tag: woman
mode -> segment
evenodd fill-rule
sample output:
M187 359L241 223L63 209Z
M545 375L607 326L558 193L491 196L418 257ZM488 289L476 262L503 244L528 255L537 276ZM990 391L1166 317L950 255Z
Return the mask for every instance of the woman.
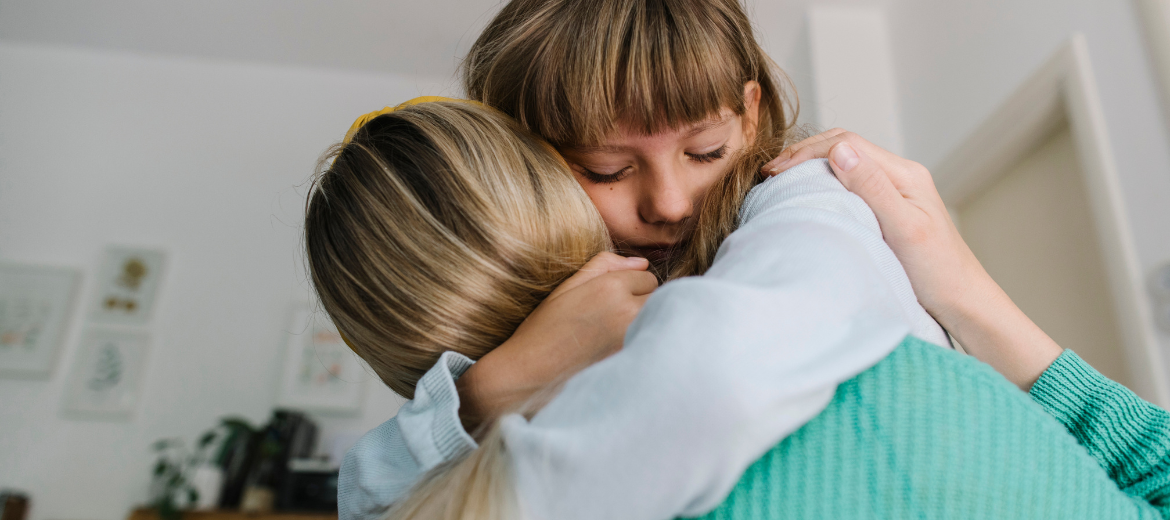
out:
M1170 481L1165 465L1170 436L1158 429L1170 417L1100 377L1071 354L1046 372L1034 395L1111 464L1111 476L1057 422L997 374L967 357L904 336L910 322L903 302L910 289L863 203L846 193L820 161L804 163L753 189L742 205L740 228L726 238L716 259L690 256L699 271L714 259L706 275L669 283L649 300L621 352L580 372L530 420L509 414L478 449L438 468L391 515L396 518L515 518L522 512L532 518L658 518L711 511L714 518L886 517L1131 518L1155 515ZM387 327L385 349L434 357L447 335L489 341L520 321L516 308L531 307L570 269L606 245L599 220L554 154L489 110L462 103L427 103L374 118L340 149L312 195L305 227L314 283L344 333L375 324ZM719 240L720 221L741 199L764 155L746 155L704 203L693 240ZM373 358L367 358L388 383L409 385ZM815 415L811 422L778 444L774 443ZM782 317L768 323L760 318L774 310ZM484 330L482 323L493 323L504 331Z
M743 142L743 133L753 125L776 136L785 136L791 116L782 110L782 96L738 4L730 2L529 2L510 3L485 32L468 59L468 92L520 120L529 129L550 138L569 157L576 175L605 219L610 234L622 246L656 258L693 224L694 204L727 169L722 144ZM544 302L514 335L459 377L466 364L437 371L446 384L461 386L459 413L475 422L525 399L532 389L543 387L566 371L619 349L625 328L645 290L636 276L609 271ZM343 500L342 515L349 517L346 504L358 502L357 510L377 511L398 496L424 472L476 443L464 432L444 432L439 448L402 449L405 440L430 436L427 408L436 404L415 401L403 408L404 422L393 421L379 429L399 448L372 450L364 456L347 457L341 486L355 500ZM713 108L727 106L737 120L725 126L704 125ZM598 262L603 269L628 268L628 264ZM403 364L420 376L429 366ZM614 305L590 306L600 296ZM426 422L416 436L409 431Z
M733 152L758 138L779 141L789 140L794 114L787 109L781 78L755 40L748 18L736 0L627 1L525 0L509 3L486 28L465 62L465 84L472 97L517 119L527 129L551 141L568 158L572 171L602 216L618 251L649 256L662 274L670 249L678 249L694 222L695 208L712 184L726 175ZM481 418L491 418L523 401L531 390L546 387L567 371L617 350L645 292L637 278L619 270L606 272L543 303L517 332L461 374L446 369L441 378L459 388L459 414L471 431ZM341 477L342 515L349 517L348 503L358 511L381 511L427 470L476 444L465 431L431 433L426 417L449 411L434 408L435 401L415 401L405 406L398 417L379 429L386 437L372 444L396 446L347 457ZM415 358L392 361L416 379L432 368L429 360ZM929 317L919 311L914 324L918 330L936 329L926 339L939 344L948 341ZM452 440L441 449L412 446L409 440L436 436ZM365 357L379 345L355 331L352 338L356 350ZM412 433L410 429L422 422L427 430ZM365 473L380 484L366 485Z

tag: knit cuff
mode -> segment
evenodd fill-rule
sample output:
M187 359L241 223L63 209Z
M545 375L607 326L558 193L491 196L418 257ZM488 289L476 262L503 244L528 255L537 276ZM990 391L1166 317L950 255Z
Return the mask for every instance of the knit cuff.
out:
M463 428L459 416L460 401L454 381L474 363L469 359L455 352L445 352L436 363L418 382L413 399L404 404L397 414L397 421L407 449L418 463L420 469L423 473L477 446L476 442Z
M445 462L468 450L476 448L477 444L464 429L458 413L460 405L459 398L454 382L475 363L472 360L456 352L447 352L442 355L436 367L443 366L446 370L438 373L443 376L428 381L436 410L432 432L435 447Z
M1062 424L1098 461L1121 488L1125 489L1165 464L1166 456L1170 451L1170 439L1165 436L1170 417L1165 411L1143 400L1123 386L1105 377L1070 350L1065 350L1041 376L1030 391L1031 397Z

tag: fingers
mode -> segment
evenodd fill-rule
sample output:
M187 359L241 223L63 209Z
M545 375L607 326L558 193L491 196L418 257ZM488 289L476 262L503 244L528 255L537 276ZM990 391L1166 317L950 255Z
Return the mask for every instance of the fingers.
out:
M658 281L656 277L648 271L625 270L623 271L616 271L606 274L606 278L612 279L614 283L619 284L618 291L627 291L635 296L648 295L658 288Z
M865 141L851 132L842 131L823 138L817 138L807 139L790 148L791 152L789 158L783 163L775 166L783 170L809 160L827 158L832 147L841 142L849 140Z
M557 296L607 273L626 270L633 271L647 271L650 262L645 258L633 257L625 257L609 252L602 252L590 259L585 265L553 291L549 298Z
M874 211L880 221L898 218L905 210L906 201L887 174L886 169L865 152L854 147L848 142L843 141L834 144L827 154L831 168L845 187L863 199Z
M896 183L902 182L901 178L908 170L904 165L911 162L887 151L854 133L839 129L835 129L800 142L786 150L787 158L782 162L772 165L773 171L765 171L766 174L774 175L794 166L809 160L828 158L829 151L837 144L843 142L849 142L855 149L866 153L871 159L884 168Z
M846 133L846 130L839 128L834 128L827 131L805 139L785 149L781 154L771 161L764 165L761 169L765 174L774 175L783 171L791 164L800 164L791 160L794 154L805 148L830 141L834 138Z
M601 273L619 270L646 270L649 266L649 262L647 259L638 257L626 257L610 252L603 252L598 254L591 259L581 268L579 272L594 272Z

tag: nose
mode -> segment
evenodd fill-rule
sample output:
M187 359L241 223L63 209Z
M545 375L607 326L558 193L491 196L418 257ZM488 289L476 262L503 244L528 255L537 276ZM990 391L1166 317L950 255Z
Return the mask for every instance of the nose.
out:
M682 173L679 168L672 168L667 165L651 165L649 175L645 176L638 208L640 217L647 223L663 225L678 224L690 217L694 211L693 194L689 192L689 186L684 180Z

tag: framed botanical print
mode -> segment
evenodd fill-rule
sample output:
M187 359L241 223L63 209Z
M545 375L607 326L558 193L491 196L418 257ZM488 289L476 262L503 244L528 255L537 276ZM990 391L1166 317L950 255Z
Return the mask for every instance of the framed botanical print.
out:
M278 404L287 407L320 412L355 413L360 411L369 375L360 359L348 348L332 323L324 313L315 312L306 305L297 305L292 312L291 326L286 335L282 374L278 396Z
M139 400L150 338L143 330L90 326L83 334L66 388L65 411L71 414L99 418L129 418L133 413Z
M23 377L48 377L52 371L62 342L67 332L68 321L80 276L79 270L0 263L0 375Z
M165 254L157 250L111 246L106 249L103 261L97 275L97 286L96 295L89 312L91 322L124 325L145 325L149 320L153 310L162 273Z

